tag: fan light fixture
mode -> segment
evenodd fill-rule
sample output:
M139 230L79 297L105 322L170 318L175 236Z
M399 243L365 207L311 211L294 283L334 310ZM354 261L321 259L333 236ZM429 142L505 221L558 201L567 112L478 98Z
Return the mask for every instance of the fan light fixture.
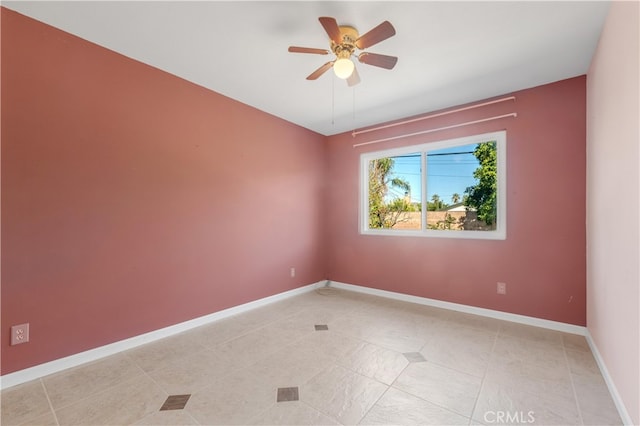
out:
M337 59L333 65L333 69L335 74L338 78L345 79L349 78L352 74L354 70L355 66L351 60L347 58L340 58L342 59Z

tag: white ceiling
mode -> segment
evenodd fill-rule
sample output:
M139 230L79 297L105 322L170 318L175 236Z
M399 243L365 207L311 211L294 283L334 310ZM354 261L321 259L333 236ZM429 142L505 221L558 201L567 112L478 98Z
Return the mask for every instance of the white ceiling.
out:
M286 1L183 2L179 1L105 1L35 2L2 2L6 7L158 68L324 135L329 135L473 101L584 74L588 70L609 6L608 2L551 1L471 2ZM386 19L393 24L397 32L395 36L367 49L371 52L399 56L398 64L392 71L357 63L362 83L351 89L329 71L313 82L305 77L332 57L327 56L287 53L288 45L328 48L328 37L318 21L319 16L334 16L340 25L353 25L363 34Z

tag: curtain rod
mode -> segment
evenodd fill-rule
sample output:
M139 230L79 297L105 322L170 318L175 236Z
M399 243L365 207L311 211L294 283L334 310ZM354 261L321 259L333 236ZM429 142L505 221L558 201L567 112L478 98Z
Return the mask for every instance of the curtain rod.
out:
M499 103L510 100L516 100L515 96L507 97L495 100L456 109L417 118L406 120L399 122L368 129L358 131L354 130L352 133L352 138L360 134L397 126L428 119L463 111L480 107L494 104Z
M479 123L510 117L517 117L517 113L511 113L477 120L456 124L448 126L421 131L413 133L390 137L356 144L353 145L353 149L354 148L361 146L379 143L393 140L407 137L425 134L433 132L455 128L473 124Z

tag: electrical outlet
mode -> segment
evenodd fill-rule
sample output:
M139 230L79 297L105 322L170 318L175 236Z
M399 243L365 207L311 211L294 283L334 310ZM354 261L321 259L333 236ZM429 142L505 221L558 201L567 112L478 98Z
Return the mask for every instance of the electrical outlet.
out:
M506 287L506 283L502 282L497 282L497 293L499 294L506 295L507 291Z
M13 326L11 328L11 345L15 345L29 342L29 323Z
M294 267L293 266L290 270L290 275L292 278L295 277L296 272Z

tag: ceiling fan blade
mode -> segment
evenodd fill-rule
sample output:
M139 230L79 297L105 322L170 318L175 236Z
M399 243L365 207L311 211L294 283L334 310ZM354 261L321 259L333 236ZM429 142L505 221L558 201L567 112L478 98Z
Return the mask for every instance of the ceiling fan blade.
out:
M334 62L332 61L326 63L320 67L312 73L305 79L309 80L314 80L321 76L323 74L332 67Z
M361 81L357 69L357 67L354 67L354 69L351 75L347 79L347 85L350 87L357 85Z
M290 46L288 49L289 52L294 53L299 53L320 54L325 55L329 53L330 53L329 50L324 49L310 48L294 46Z
M395 35L396 33L394 28L390 22L384 21L376 27L371 30L358 38L355 43L359 49L365 49Z
M331 40L338 44L342 43L342 40L339 27L335 19L331 17L320 17L319 20Z
M379 67L387 69L392 69L396 65L398 58L394 56L390 56L366 52L362 52L358 57L358 60L362 63Z

